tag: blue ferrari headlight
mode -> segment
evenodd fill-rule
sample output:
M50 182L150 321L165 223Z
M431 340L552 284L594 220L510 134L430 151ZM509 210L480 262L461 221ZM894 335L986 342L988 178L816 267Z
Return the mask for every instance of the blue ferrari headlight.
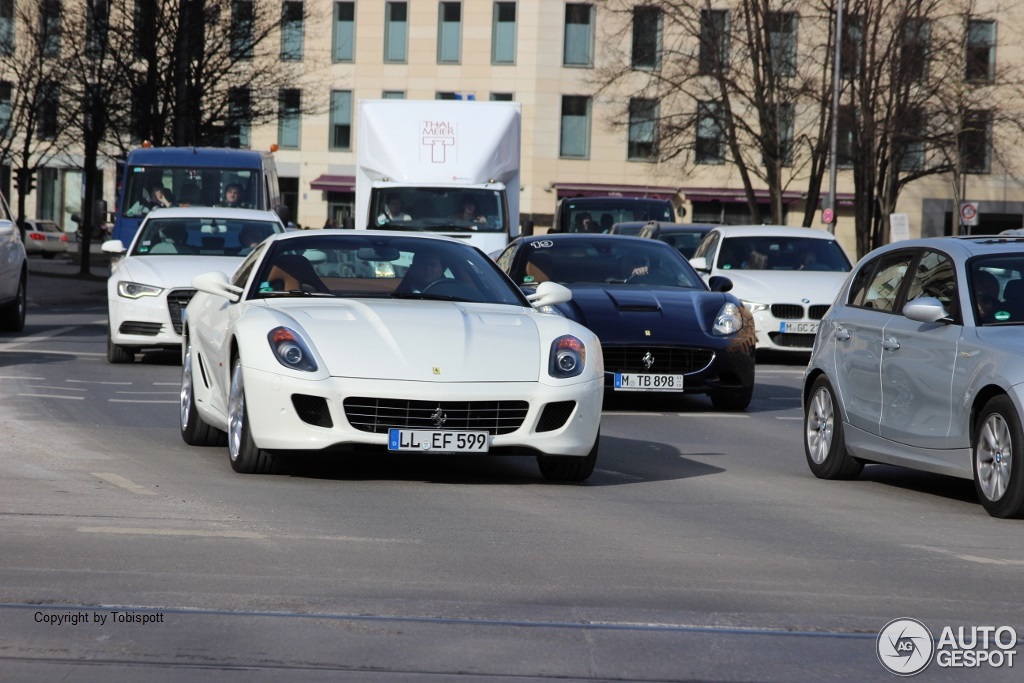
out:
M582 373L586 363L586 351L585 344L575 336L569 335L563 335L552 342L549 359L549 373L552 377L565 378L577 376Z
M276 358L283 365L291 369L313 372L317 370L317 366L305 342L292 330L286 327L276 327L268 333L268 340Z
M739 307L732 303L727 302L722 307L717 315L711 332L716 335L726 335L733 334L741 330L743 326L743 319Z

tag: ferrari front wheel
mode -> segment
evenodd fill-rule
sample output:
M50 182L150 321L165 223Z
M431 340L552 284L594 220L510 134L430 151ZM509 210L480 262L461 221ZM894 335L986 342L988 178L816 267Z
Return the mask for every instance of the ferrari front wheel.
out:
M232 367L228 409L228 446L230 462L234 471L240 473L271 473L277 470L275 458L269 453L257 447L252 438L247 412L241 358L236 356Z
M570 482L581 482L590 477L595 468L599 448L600 434L595 435L593 447L586 456L557 456L537 455L537 462L540 470L545 479L553 481Z

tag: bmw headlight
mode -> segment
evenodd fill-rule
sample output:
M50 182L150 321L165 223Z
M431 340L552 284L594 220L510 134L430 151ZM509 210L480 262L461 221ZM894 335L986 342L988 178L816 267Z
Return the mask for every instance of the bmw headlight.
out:
M117 290L119 295L126 298L135 299L148 296L158 296L164 288L127 281L119 281L117 285Z
M752 314L769 309L771 305L763 303L758 303L744 300L742 303Z
M305 342L292 330L284 326L275 328L268 333L268 340L276 358L281 364L290 369L313 372L317 370L317 366Z
M716 335L725 335L734 334L743 328L743 320L740 308L731 302L727 302L722 306L717 315L711 332Z
M552 377L565 378L577 376L582 373L586 363L586 351L585 344L575 336L569 335L563 335L552 342L549 359L549 373Z

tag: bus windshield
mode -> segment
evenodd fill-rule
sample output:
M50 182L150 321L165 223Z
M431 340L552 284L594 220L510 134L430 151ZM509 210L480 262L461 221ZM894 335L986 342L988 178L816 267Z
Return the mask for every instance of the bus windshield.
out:
M120 210L124 217L141 217L153 209L163 206L211 206L266 209L261 205L260 174L257 169L195 168L149 166L136 166L129 167Z

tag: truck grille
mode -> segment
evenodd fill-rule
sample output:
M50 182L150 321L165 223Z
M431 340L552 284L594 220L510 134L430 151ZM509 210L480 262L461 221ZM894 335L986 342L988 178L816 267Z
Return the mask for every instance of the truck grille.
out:
M694 373L702 370L711 364L715 356L714 351L709 349L672 347L642 346L621 347L603 346L603 354L605 369L609 372L649 372L683 374ZM649 352L654 361L649 369L644 360Z
M190 300L196 293L195 289L189 288L187 289L177 289L169 292L167 298L167 304L174 331L178 334L182 334L182 312L186 307Z
M346 418L355 429L375 433L386 433L391 428L433 430L437 429L485 431L492 435L508 434L520 428L529 410L529 402L520 400L498 401L433 401L355 397L348 397L343 402Z

